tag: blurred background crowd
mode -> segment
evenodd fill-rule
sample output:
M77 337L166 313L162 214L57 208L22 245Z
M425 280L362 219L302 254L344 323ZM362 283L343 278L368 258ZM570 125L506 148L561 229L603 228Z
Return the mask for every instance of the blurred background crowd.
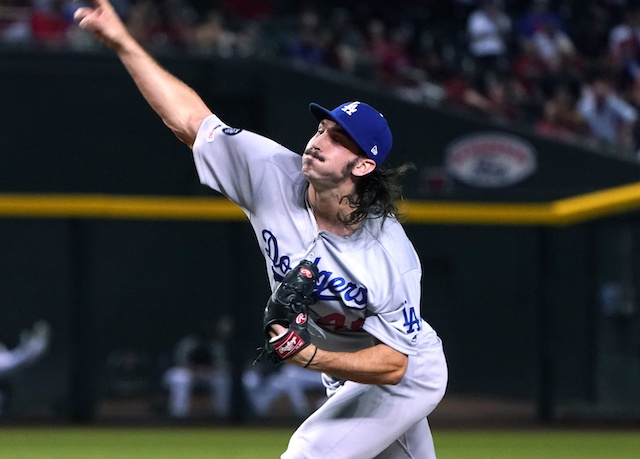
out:
M640 160L640 132L637 113L640 108L640 2L633 0L431 0L339 0L328 2L305 0L113 0L114 5L136 38L152 52L177 52L205 56L240 56L279 57L314 71L333 71L352 78L373 80L408 100L460 110L536 131L545 136L593 146L635 161ZM5 46L22 46L87 51L100 49L91 38L73 26L73 12L83 2L64 0L7 0L0 2L0 41Z

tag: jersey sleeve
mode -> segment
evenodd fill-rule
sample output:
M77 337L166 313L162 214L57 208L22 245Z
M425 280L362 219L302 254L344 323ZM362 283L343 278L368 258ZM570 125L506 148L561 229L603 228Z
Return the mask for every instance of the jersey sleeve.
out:
M225 196L249 213L253 212L258 191L268 170L265 164L276 151L286 149L276 142L272 140L249 131L228 126L215 115L211 115L204 120L199 129L193 148L194 161L200 182Z
M385 306L372 311L364 322L363 329L385 344L407 355L415 355L417 351L418 336L423 330L424 324L420 314L421 290L420 292L421 272L418 268L401 275L397 284L393 286L391 297Z

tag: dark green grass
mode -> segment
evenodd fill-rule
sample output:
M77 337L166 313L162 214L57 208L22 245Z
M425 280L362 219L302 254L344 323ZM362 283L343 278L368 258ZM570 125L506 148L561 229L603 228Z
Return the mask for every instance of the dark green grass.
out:
M202 459L262 459L277 458L285 448L292 429L272 429L167 428L22 428L0 427L0 459ZM527 459L532 458L557 459L610 459L640 459L640 431L563 431L559 430L539 431L496 431L438 431L434 433L439 459Z

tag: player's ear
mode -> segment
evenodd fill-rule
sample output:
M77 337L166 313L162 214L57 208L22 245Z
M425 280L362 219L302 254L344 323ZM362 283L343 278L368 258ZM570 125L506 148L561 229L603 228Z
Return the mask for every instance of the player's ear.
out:
M352 174L359 177L364 176L372 172L376 168L376 164L373 160L366 157L360 157L358 161L352 170Z

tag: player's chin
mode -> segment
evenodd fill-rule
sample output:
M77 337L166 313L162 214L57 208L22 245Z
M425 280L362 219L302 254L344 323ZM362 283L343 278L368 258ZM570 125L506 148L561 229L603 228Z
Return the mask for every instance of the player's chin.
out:
M304 177L308 179L312 174L313 176L312 168L313 170L312 166L305 162L304 161L301 170L302 173Z
M318 162L313 162L311 163L303 163L301 170L302 174L308 181L315 182L322 174L320 170L318 170Z

